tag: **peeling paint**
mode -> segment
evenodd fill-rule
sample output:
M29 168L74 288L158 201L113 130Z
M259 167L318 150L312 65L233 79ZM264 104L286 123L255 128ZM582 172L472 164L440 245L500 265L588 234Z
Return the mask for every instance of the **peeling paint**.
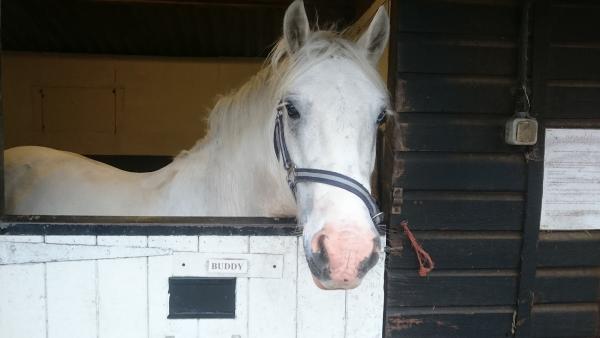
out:
M388 320L388 329L391 330L403 330L411 328L414 326L423 324L423 320L422 319L410 318L405 319L403 318L391 318L389 319Z

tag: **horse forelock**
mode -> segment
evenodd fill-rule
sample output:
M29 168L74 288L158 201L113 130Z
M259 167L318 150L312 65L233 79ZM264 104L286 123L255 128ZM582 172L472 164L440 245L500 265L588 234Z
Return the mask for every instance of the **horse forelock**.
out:
M316 31L311 33L302 47L292 55L290 55L284 40L280 40L272 50L267 60L267 67L270 68L277 84L278 89L282 91L286 90L297 76L303 73L308 69L325 60L332 57L343 58L351 61L357 65L357 70L365 74L370 81L374 84L383 92L387 92L386 87L377 71L366 57L366 53L355 42L345 38L343 32L327 31Z

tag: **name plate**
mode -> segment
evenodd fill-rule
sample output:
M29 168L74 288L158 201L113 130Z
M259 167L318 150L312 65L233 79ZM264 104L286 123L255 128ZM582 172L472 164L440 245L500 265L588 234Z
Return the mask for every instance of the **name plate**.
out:
M193 276L200 277L237 277L260 278L283 278L283 255L279 254L268 254L258 253L254 254L246 253L174 253L172 257L172 277L189 277Z
M248 261L244 259L208 259L207 273L224 274L244 274L248 273Z

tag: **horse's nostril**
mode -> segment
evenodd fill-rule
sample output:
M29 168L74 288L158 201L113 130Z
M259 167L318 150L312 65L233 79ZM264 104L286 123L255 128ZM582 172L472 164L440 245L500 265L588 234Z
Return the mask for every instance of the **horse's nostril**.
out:
M329 269L329 261L325 244L326 235L322 234L318 234L317 236L313 237L311 248L311 252L310 257L307 257L310 269L314 276L322 280L328 280L330 272Z
M372 252L372 254L361 262L358 270L358 274L359 278L361 278L373 267L378 263L379 258L379 254L376 252Z
M326 236L324 235L319 235L319 236L317 239L317 248L320 253L324 253L326 251L325 247L325 243L324 243Z

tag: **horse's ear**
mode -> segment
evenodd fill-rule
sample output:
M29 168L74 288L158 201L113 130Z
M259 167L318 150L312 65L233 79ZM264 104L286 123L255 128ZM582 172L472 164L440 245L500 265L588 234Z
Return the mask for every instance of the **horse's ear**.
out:
M388 15L384 7L380 6L369 26L366 32L362 34L358 41L358 45L365 49L368 59L372 64L376 64L381 56L389 39L390 29L390 23Z
M296 0L287 9L284 17L283 28L284 36L289 53L293 54L303 46L306 41L310 31L309 28L309 24L304 5L302 0Z

